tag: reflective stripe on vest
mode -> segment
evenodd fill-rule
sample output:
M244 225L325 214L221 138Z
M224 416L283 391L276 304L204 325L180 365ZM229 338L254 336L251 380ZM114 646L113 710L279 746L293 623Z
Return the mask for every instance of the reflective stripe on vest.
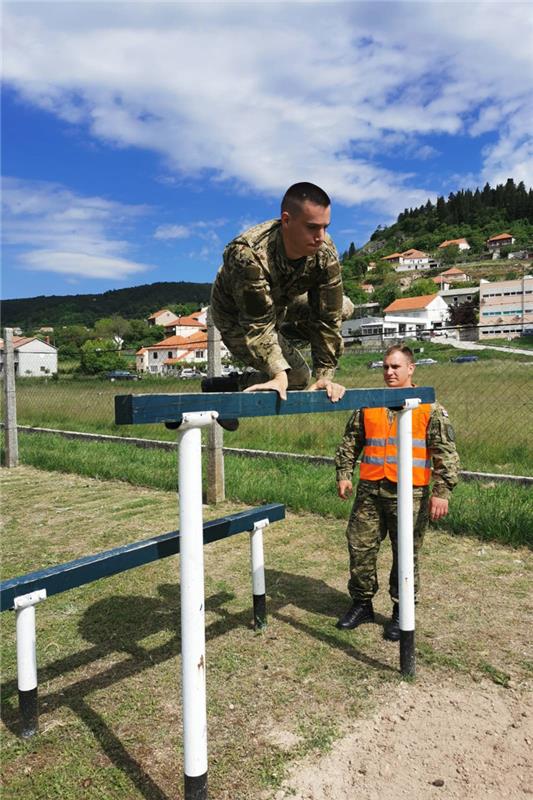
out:
M360 478L366 480L378 480L385 478L397 483L397 414L394 414L392 423L390 424L386 408L365 408L363 412L365 435L365 445L360 467ZM422 404L412 411L412 419L413 485L418 486L429 484L431 475L431 465L430 456L426 443L426 433L431 413L431 406L427 404Z

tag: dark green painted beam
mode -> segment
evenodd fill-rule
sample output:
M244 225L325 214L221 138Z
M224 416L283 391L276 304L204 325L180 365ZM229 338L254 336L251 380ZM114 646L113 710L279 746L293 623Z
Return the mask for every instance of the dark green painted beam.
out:
M42 589L46 589L47 597L101 579L180 552L179 531L173 531L152 538L48 568L4 581L0 583L0 612L14 608L14 598ZM268 518L271 523L285 518L285 507L281 504L268 504L203 524L204 545L243 532L252 530L255 522Z
M170 421L181 422L183 413L214 410L219 412L221 418L236 418L339 411L350 411L356 408L371 407L400 408L405 399L420 398L423 403L431 403L436 399L433 387L417 387L404 389L373 388L365 389L348 389L341 401L333 403L328 399L325 391L289 391L287 401L281 401L277 392L271 391L248 393L164 394L141 394L119 395L115 396L115 423L120 424L144 424Z

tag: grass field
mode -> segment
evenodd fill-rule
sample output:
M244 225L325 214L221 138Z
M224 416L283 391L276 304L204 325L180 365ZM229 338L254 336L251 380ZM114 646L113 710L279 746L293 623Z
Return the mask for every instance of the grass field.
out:
M424 344L423 358L429 355L440 359L437 365L419 367L415 373L417 384L434 386L439 399L446 407L456 430L459 453L464 469L517 474L530 474L533 461L533 411L532 406L533 358L512 356L480 350L480 361L468 364L452 364L448 359L458 353L451 346ZM199 381L149 378L138 382L114 383L100 379L74 380L66 378L58 381L22 380L17 381L17 411L19 424L164 439L174 436L162 426L115 426L113 419L115 394L158 392L196 392L200 390ZM244 419L237 433L225 436L228 446L312 454L333 455L343 431L348 414L341 412L299 417ZM369 370L366 364L373 356L347 353L340 361L337 380L352 388L377 387L382 385L381 370Z
M399 686L398 647L382 639L382 626L391 610L385 589L376 598L377 623L346 633L334 628L336 618L346 607L347 559L343 521L300 512L270 527L265 534L269 627L261 636L252 632L248 542L245 534L206 547L206 612L210 797L220 800L261 800L274 797L287 768L306 754L316 758L359 719L393 695ZM13 613L1 614L3 746L2 750L3 800L81 800L181 800L182 774L178 558L170 558L48 599L36 609L41 733L30 741L19 740ZM533 662L527 649L530 638L530 586L533 558L528 551L433 531L427 536L422 557L422 600L417 609L417 681L436 693L447 678L488 695L489 686L507 687L519 697L533 676ZM175 494L121 483L22 467L0 473L5 501L2 574L5 578L175 529L177 518ZM386 545L380 557L380 583L385 588L390 561ZM208 518L240 510L242 506L228 503L205 512Z
M177 479L177 452L138 448L123 444L73 441L57 436L22 434L19 439L22 462L42 469L76 473L99 479L119 479L135 485L175 491ZM282 502L295 511L313 513L346 520L352 504L337 499L334 468L330 466L302 464L288 459L249 459L226 455L225 460L226 496L232 500L257 505L269 502ZM533 491L528 487L488 482L460 483L454 492L448 517L440 523L442 529L517 546L533 546Z

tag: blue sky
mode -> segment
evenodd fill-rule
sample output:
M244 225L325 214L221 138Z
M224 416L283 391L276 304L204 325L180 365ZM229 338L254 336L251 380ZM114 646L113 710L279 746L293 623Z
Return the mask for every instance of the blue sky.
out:
M277 216L282 193L294 181L309 180L319 184L333 197L331 234L340 252L352 241L361 247L378 224L390 224L402 210L461 188L505 181L509 176L533 186L533 7L532 3L394 2L151 2L6 2L3 6L2 189L4 298L97 292L165 280L212 281L226 243L251 224Z

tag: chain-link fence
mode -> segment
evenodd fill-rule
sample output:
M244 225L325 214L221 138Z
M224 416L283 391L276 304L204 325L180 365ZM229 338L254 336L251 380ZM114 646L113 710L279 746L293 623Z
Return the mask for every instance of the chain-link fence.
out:
M437 398L446 408L455 429L463 469L495 473L531 475L533 448L533 356L505 354L495 350L481 350L477 361L459 363L451 361L449 352L435 348L431 352L436 363L420 364L415 371L415 383L435 387ZM116 394L200 392L200 380L171 377L144 376L138 380L110 380L103 377L84 377L73 374L61 374L53 376L16 378L17 425L174 441L176 432L168 431L164 425L118 426L114 424L114 398ZM346 411L333 413L269 418L244 419L236 433L225 434L225 445L235 448L313 455L333 456L348 417ZM383 385L381 369L367 366L374 360L379 363L382 354L376 352L375 357L352 350L341 358L336 379L349 388L378 387Z

